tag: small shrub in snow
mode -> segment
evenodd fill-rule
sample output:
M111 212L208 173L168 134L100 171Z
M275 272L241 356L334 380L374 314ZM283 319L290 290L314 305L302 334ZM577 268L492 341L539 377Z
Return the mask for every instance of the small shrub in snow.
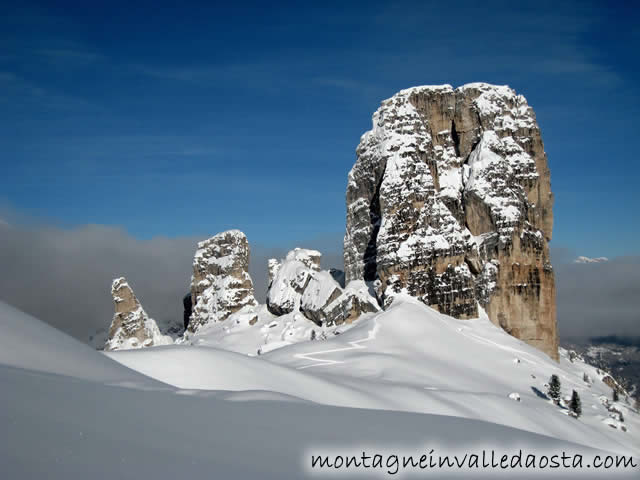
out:
M550 378L548 390L548 396L555 402L553 403L559 404L560 399L561 395L561 384L558 376L554 374Z
M614 388L613 392L613 396L612 398L614 402L618 402L619 400L619 394L616 388L615 390Z
M577 392L573 390L569 406L570 411L575 414L576 418L580 417L582 413L581 401L579 396Z

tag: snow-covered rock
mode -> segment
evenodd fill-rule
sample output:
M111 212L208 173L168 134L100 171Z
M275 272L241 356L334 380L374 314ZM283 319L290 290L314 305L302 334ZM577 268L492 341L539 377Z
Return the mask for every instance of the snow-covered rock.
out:
M302 294L300 309L304 315L315 323L319 325L326 323L326 318L325 307L332 302L342 294L342 290L339 285L328 271L319 271L312 274Z
M277 259L268 259L268 284L267 288L271 288L270 287L274 279L278 272L280 264L279 263Z
M299 311L308 319L319 325L337 325L352 321L363 313L379 310L376 300L370 295L363 281L343 291L338 281L341 272L320 270L321 255L319 251L296 248L288 253L285 259L279 262L273 259L269 261L269 271L272 276L267 296L267 305L270 312L275 315L283 315L293 312Z
M372 129L364 134L357 149L357 161L349 174L347 190L347 227L344 242L345 282L354 280L379 281L378 294L386 307L398 293L407 293L442 312L457 318L478 317L478 304L486 310L492 322L557 359L557 342L554 275L550 262L548 243L552 233L552 197L548 164L535 114L525 98L508 87L474 83L454 89L449 85L416 87L405 90L384 101L374 115Z
M365 313L378 311L379 307L375 298L370 295L367 285L363 282L355 282L343 290L336 278L340 279L342 272L322 270L320 266L321 253L315 250L297 248L289 252L283 260L270 259L268 263L269 285L266 305L259 305L251 294L247 294L247 289L227 289L238 278L251 282L247 272L248 262L248 245L244 236L239 236L238 232L233 234L237 241L230 254L214 249L220 246L220 240L202 242L194 262L194 272L205 271L211 280L197 301L188 331L177 343L187 345L213 346L251 355L260 355L291 344L313 340L324 340L349 329L353 321ZM220 309L221 299L241 299L231 308L227 302ZM194 273L192 292L201 284ZM234 269L218 270L221 263L225 265L235 265ZM197 314L204 320L192 326ZM218 310L208 307L218 305Z
M328 325L339 325L343 323L350 323L365 313L379 312L380 308L376 300L371 294L368 287L364 281L360 280L352 280L346 287L340 296L324 307L325 318Z
M260 305L248 315L241 311L231 315L223 322L214 323L177 342L183 345L195 345L205 347L212 347L252 356L259 355L294 344L314 340L326 340L344 332L358 323L335 325L317 325L304 316L299 310L279 316L272 314L265 305Z
M121 350L171 344L173 340L168 336L162 335L155 321L148 317L127 281L124 277L114 279L112 284L111 291L115 306L115 312L104 348L105 351Z
M269 311L275 315L283 315L298 310L302 310L303 298L308 307L322 307L333 293L339 286L330 275L320 275L320 265L321 253L315 250L296 248L288 253L285 259L278 261L274 259L269 260L269 273L272 277L267 294L267 304ZM311 282L311 291L305 297L305 291Z
M238 230L230 230L216 235L204 241L198 243L198 248L194 256L191 292L193 309L188 328L189 332L195 332L205 325L226 320L230 315L241 310L247 314L258 305L254 295L253 283L248 272L250 253L249 243L244 233Z

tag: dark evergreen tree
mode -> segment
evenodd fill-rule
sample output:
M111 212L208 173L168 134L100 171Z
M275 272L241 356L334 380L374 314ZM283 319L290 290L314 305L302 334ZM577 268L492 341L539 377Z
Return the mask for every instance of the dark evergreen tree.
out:
M613 389L613 400L614 402L618 402L619 400L619 395L617 389Z
M561 392L561 384L558 376L554 374L550 377L548 392L548 396L557 404L559 403Z
M571 400L569 405L569 409L577 416L575 417L580 417L582 413L581 402L580 398L578 394L575 390L573 390Z

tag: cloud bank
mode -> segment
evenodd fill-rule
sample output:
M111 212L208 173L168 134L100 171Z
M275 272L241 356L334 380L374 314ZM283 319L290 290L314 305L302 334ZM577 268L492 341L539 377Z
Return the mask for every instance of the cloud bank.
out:
M0 299L29 313L85 342L100 329L108 329L113 315L113 305L110 293L111 279L122 275L128 279L146 311L159 322L182 321L182 298L189 290L192 260L200 237L156 238L149 240L136 239L120 228L92 225L71 229L48 227L16 227L0 221ZM267 259L273 257L284 257L286 250L252 245L250 272L253 278L258 299L264 302L267 280ZM335 237L329 236L310 242L309 248L325 249L323 263L328 266L342 266L342 254L332 244L340 245Z
M19 308L84 341L101 329L108 329L113 313L110 287L113 277L126 276L147 312L160 322L182 321L182 296L189 291L192 259L199 237L136 239L120 228L92 225L71 229L38 226L24 227L0 222L0 299ZM619 257L605 263L587 264L571 264L576 255L569 250L555 248L553 254L556 276L560 340L607 336L631 337L640 335L640 256ZM257 298L264 303L267 278L267 260L273 257L282 258L290 248L297 246L319 249L323 254L324 268L334 267L342 268L341 235L325 235L299 245L292 244L281 248L268 248L252 243L250 272L254 281Z
M640 336L640 256L627 256L615 258L607 262L597 263L556 263L557 306L559 333L561 339L609 336L630 337Z

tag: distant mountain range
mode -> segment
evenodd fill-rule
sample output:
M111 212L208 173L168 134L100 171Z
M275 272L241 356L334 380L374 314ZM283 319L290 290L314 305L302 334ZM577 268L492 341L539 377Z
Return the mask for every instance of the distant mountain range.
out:
M621 385L635 398L640 398L640 337L601 336L588 339L562 342L562 346L568 350L573 350L585 358L586 362L612 374Z

